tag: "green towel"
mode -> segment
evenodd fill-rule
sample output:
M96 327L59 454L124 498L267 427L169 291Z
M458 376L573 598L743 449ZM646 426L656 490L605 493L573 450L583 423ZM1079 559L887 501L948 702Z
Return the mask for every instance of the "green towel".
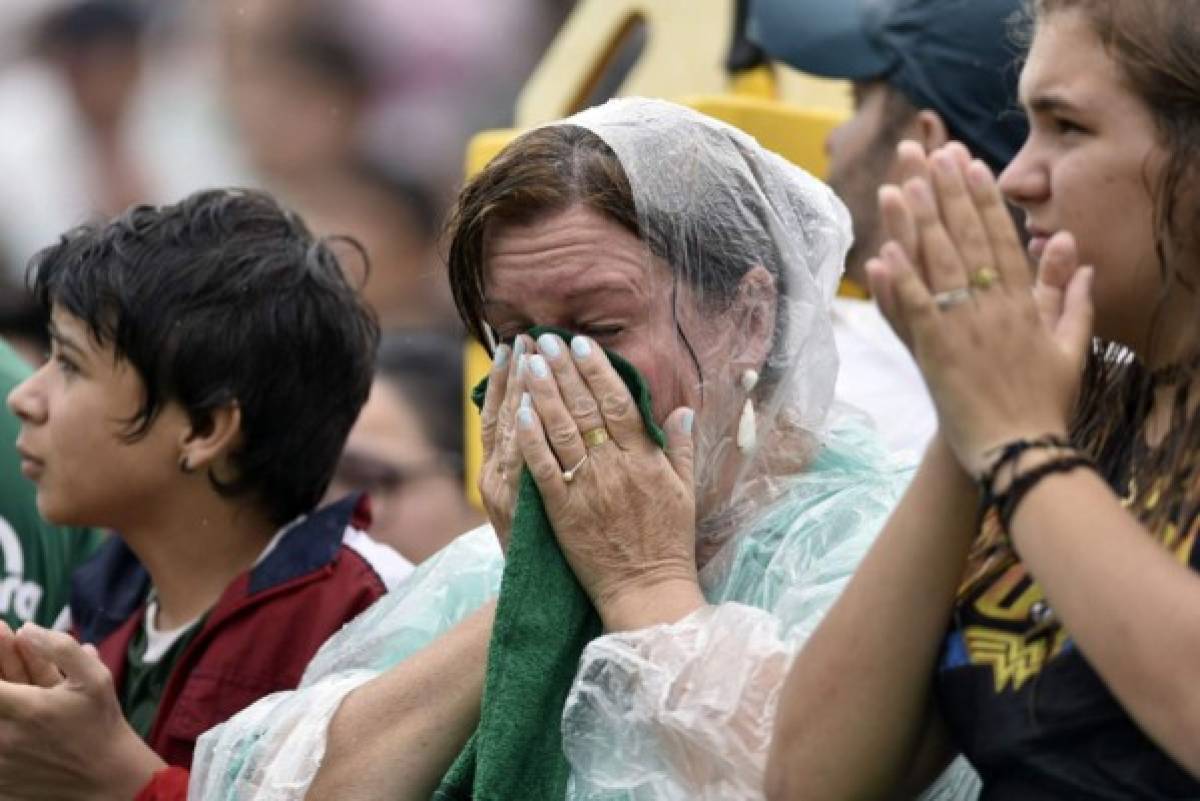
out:
M562 710L584 646L601 632L600 619L559 548L531 473L526 468L522 473L495 621L489 647L480 723L433 796L433 801L536 801L565 798L570 768L562 751L560 725ZM638 404L649 435L662 447L666 439L653 420L649 389L634 367L614 353L606 353ZM529 332L533 338L550 331L570 342L570 333L538 326ZM473 401L480 407L486 387L486 379L473 390Z

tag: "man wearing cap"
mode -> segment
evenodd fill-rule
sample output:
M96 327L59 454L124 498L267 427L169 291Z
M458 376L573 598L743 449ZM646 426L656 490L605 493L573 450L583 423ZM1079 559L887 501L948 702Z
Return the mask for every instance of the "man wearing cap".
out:
M1020 50L1010 30L1023 0L752 0L749 35L773 58L807 73L852 81L856 113L830 135L826 145L829 158L828 182L851 210L855 240L846 262L846 279L834 309L835 331L842 368L836 388L837 398L867 413L891 448L918 454L936 428L935 412L911 357L866 295L865 264L885 242L876 199L880 185L897 182L896 145L907 138L921 143L928 151L956 139L998 173L1008 164L1025 139L1027 124L1016 100Z

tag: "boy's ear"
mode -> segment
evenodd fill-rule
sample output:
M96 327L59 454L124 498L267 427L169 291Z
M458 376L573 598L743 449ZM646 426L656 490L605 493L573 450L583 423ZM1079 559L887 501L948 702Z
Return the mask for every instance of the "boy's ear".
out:
M180 462L187 472L203 469L208 470L218 464L235 449L241 439L241 409L235 401L222 405L208 412L203 419L193 419L191 426L187 428L181 437L180 446Z

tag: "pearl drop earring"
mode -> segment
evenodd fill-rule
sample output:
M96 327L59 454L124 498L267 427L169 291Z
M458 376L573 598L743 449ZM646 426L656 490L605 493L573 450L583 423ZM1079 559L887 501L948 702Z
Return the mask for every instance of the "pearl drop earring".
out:
M758 373L752 369L747 369L742 374L740 384L747 395L739 421L736 440L737 447L744 454L748 454L753 451L756 446L757 432L756 415L753 400L749 395L757 385L759 378Z

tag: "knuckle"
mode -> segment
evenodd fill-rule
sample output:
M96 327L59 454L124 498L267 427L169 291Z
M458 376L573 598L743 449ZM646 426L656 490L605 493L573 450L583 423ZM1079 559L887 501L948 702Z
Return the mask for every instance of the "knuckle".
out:
M627 394L614 391L606 393L601 400L601 406L604 416L612 419L619 420L629 417L633 411L632 399Z
M559 473L557 466L547 461L538 461L536 464L530 465L530 470L539 483L547 482L553 479L555 475Z
M570 408L570 412L575 419L586 419L594 420L599 414L599 407L594 398L588 396L575 398L571 401Z
M548 428L546 432L549 442L553 445L561 446L571 444L578 437L577 428L573 423L558 423Z

